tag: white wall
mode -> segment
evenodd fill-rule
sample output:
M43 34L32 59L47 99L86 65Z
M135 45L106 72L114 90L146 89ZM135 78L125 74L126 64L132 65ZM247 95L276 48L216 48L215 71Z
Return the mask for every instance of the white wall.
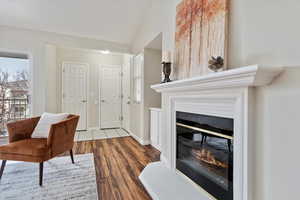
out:
M300 119L299 115L300 89L300 69L299 42L300 28L296 22L300 17L300 2L296 0L291 0L285 1L281 0L275 1L267 0L263 1L255 0L250 1L244 0L231 0L231 9L229 25L229 40L228 59L229 67L232 68L250 64L259 64L269 66L284 66L286 70L284 74L275 81L273 85L261 88L257 92L257 106L256 110L257 116L256 121L257 125L256 130L256 144L253 150L256 154L255 169L255 200L268 200L299 199L299 192L297 187L300 176L298 172L300 168L300 158L298 154L298 141L300 141L299 127ZM148 11L143 24L137 35L132 48L134 52L140 51L156 35L163 31L163 50L173 50L174 46L175 24L175 12L176 4L181 0L168 0L162 1L154 0L152 5Z
M247 64L256 63L269 66L284 66L286 71L270 87L261 88L258 92L257 103L259 104L256 110L258 124L256 134L256 153L257 157L256 162L256 200L262 200L299 199L298 181L300 177L300 173L296 173L300 168L300 159L297 148L300 137L298 133L300 118L299 119L300 85L300 68L299 43L300 27L293 24L294 19L299 19L300 2L295 0L281 1L262 1L254 0L252 1L243 1L243 5L242 9L244 14L242 33L242 63ZM233 55L236 51L230 50Z
M45 110L48 112L52 112L54 113L59 112L58 106L57 95L58 94L57 89L58 74L57 59L57 47L54 45L47 44L45 48L45 61L46 61L45 65L48 71L47 72L47 89L45 106L46 106Z
M100 113L99 104L99 73L101 65L119 66L123 65L123 54L102 54L95 51L78 49L66 48L58 47L56 53L57 61L55 73L48 73L48 76L57 81L52 83L55 87L56 91L48 92L48 94L52 94L52 96L48 97L52 103L57 101L57 106L55 110L49 110L52 112L61 112L61 100L62 82L61 78L62 70L62 62L72 62L85 63L89 65L88 84L88 111L88 128L95 127L99 127L99 111Z
M140 103L132 103L131 108L131 122L130 131L138 141L142 144L150 144L150 114L149 107L161 107L161 95L152 90L150 86L156 83L161 81L161 50L147 49L143 50L144 61L142 73L142 99Z
M143 132L143 126L144 120L143 116L144 110L144 101L143 94L140 102L136 102L134 98L134 80L132 79L133 80L131 83L131 94L132 98L130 106L130 130L129 130L131 135L142 144L145 142L142 140ZM132 76L133 79L134 77L134 66L137 63L142 62L138 59L141 59L141 56L144 60L144 55L145 54L141 53L136 57L133 57L133 64L131 72ZM144 83L144 72L143 74L144 68L144 63L142 63L142 86Z
M137 53L141 51L155 36L162 32L163 34L163 38L162 49L174 51L175 40L176 6L182 0L166 0L164 1L154 0L151 6L146 13L144 21L141 26L138 32L135 40L132 45L132 52ZM243 25L242 22L244 15L243 8L245 0L237 1L239 0L231 0L231 6L229 29L229 47L228 58L229 66L233 67L236 66L241 66L242 62L242 45L243 47L242 38Z
M161 67L162 54L161 50L150 49L148 48L144 50L144 61L145 65L144 70L144 135L143 137L145 141L150 141L150 108L153 107L161 107L161 94L156 92L152 89L150 87L151 85L159 83L161 80L161 71L162 65Z
M151 5L146 13L144 20L135 38L136 38L132 46L132 52L137 53L141 51L156 37L161 33L163 33L163 41L162 48L165 50L172 50L174 46L175 34L175 17L176 13L175 8L176 4L181 0L166 0L162 1L158 0L153 0Z
M91 39L87 39L83 38L57 34L53 33L34 31L23 29L13 28L4 26L0 26L0 51L24 52L32 55L33 69L32 73L33 75L33 95L32 99L33 103L33 115L37 115L45 111L46 109L47 87L48 89L47 82L48 78L46 77L48 72L46 61L46 44L50 44L74 48L93 49L103 50L104 49L108 49L114 52L122 52L126 53L130 51L128 46L121 45L114 43Z

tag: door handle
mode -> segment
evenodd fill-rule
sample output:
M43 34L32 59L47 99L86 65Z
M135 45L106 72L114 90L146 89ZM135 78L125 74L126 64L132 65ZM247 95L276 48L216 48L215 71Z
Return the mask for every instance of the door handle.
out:
M106 102L104 101L106 100L101 100L102 103Z
M83 103L84 103L88 102L85 100L80 101Z
M130 100L129 102L128 100L127 104L131 104Z

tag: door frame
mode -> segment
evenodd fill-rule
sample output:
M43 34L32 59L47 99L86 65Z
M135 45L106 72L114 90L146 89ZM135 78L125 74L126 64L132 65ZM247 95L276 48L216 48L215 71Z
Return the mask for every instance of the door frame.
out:
M101 87L102 69L106 67L117 68L121 69L120 70L120 79L119 83L120 89L120 98L121 96L120 107L120 112L121 116L123 115L122 110L122 97L121 95L123 95L122 92L122 74L123 64L119 65L104 64L101 64L99 65L98 82L99 102L98 100L99 105L98 106L99 110L98 114L99 118L99 129L101 129ZM122 126L122 120L120 120L120 129Z
M63 76L64 70L64 65L67 64L74 64L85 65L86 67L86 74L87 72L86 79L86 100L87 98L86 107L86 129L83 130L88 130L89 117L88 113L89 114L88 110L90 102L89 93L89 71L90 65L87 63L81 62L67 61L63 61L61 65L61 99L61 110L62 112L64 108L63 103L64 85L64 74Z
M126 110L123 108L123 104L124 98L128 98L124 96L124 89L125 85L123 85L123 81L125 76L124 73L124 67L127 63L123 63L122 70L121 82L122 84L122 94L123 96L121 104L122 104L122 114L123 118L121 126L122 126L122 129L125 129L128 133L130 130L130 124L131 114L130 110L133 100L131 96L132 88L132 71L133 59L133 55L131 55L129 61L129 98L130 98L129 101L130 101L128 117L128 128L124 127L124 115L123 110ZM128 83L124 83L127 84L128 84Z

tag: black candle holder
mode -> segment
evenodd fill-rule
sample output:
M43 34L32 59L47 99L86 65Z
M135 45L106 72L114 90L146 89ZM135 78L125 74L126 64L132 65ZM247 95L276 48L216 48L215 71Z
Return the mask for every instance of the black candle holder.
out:
M164 83L171 82L170 78L171 70L171 62L162 62L163 67L163 71L164 75L165 76L163 81L161 82Z

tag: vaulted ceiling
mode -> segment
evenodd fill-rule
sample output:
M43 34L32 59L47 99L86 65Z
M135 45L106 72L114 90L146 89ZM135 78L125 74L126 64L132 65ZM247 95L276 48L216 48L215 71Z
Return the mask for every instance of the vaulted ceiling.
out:
M138 29L143 19L143 14L147 8L151 3L152 0L1 0L0 7L0 25L12 26L17 27L45 31L71 35L98 39L126 44L130 44L133 40Z

